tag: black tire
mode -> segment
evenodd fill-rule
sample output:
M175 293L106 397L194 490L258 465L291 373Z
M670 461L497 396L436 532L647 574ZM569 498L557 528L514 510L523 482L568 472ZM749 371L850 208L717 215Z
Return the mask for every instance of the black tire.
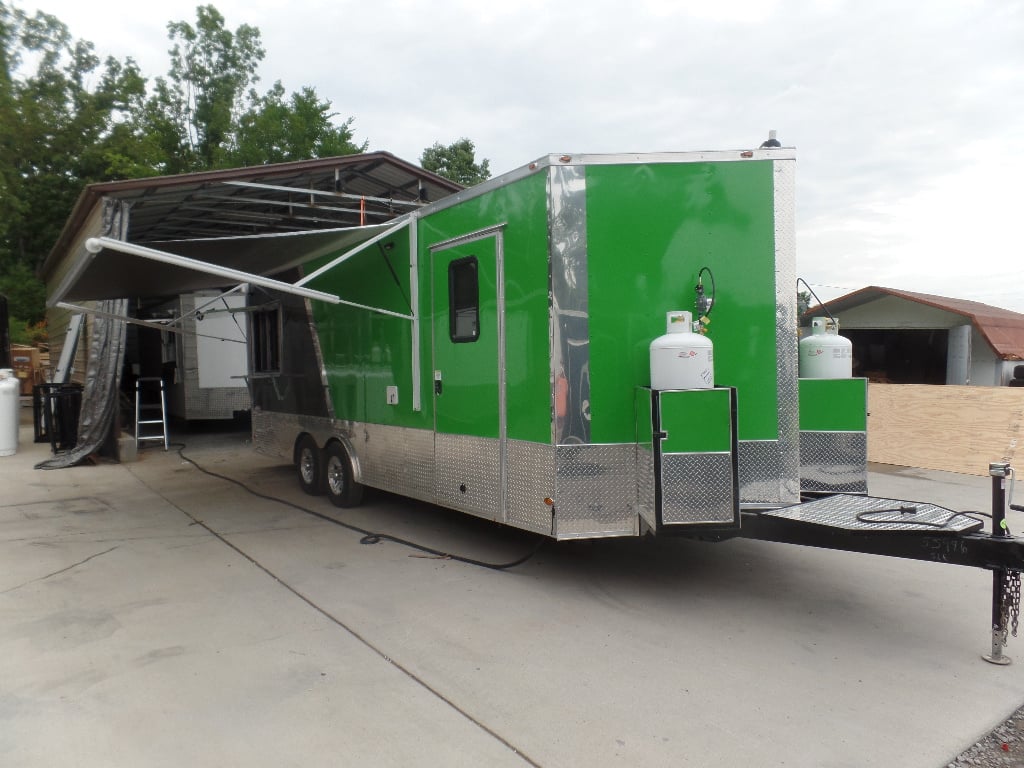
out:
M1013 370L1014 378L1017 379L1024 379L1024 365L1016 365Z
M295 460L300 487L306 493L310 495L319 495L323 493L323 468L324 464L321 453L312 437L305 435L298 442L295 452Z
M354 481L351 461L344 447L339 442L333 442L326 446L323 465L324 489L329 499L335 506L343 508L358 506L363 498L364 486Z

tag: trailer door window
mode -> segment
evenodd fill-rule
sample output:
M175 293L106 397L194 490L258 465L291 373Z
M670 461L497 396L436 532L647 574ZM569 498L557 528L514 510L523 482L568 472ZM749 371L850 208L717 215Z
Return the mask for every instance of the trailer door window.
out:
M476 341L480 337L479 318L479 297L478 264L475 255L450 262L448 271L449 285L449 330L451 342L463 343Z
M275 374L280 372L282 340L282 324L280 306L275 304L267 307L258 309L251 313L252 323L251 345L254 374Z

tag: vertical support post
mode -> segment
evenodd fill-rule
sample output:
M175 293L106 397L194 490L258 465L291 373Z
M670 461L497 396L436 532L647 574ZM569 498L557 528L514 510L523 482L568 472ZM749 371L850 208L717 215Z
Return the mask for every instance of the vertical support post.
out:
M983 656L984 660L994 664L1007 665L1011 663L1011 659L1003 653L1007 628L1007 618L1004 614L1004 601L1005 587L1008 576L1006 569L993 569L992 602L992 612L991 616L992 632L991 653ZM1012 470L1008 462L992 462L989 467L989 473L992 478L992 537L1006 537L1008 534L1005 527L1005 480Z

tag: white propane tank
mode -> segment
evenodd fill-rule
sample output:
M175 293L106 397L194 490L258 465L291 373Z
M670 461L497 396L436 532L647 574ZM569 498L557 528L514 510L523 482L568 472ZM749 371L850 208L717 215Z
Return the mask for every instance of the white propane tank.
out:
M811 324L811 334L800 340L799 347L799 374L801 378L823 379L852 377L852 344L850 340L838 334L838 319L834 322L827 317L815 317Z
M20 380L16 377L13 369L0 369L0 456L12 455L16 453L19 441L20 387Z
M713 345L710 339L693 331L692 314L688 311L673 311L666 314L667 333L655 339L650 345L651 388L659 390L688 389L705 389L714 387L713 360Z

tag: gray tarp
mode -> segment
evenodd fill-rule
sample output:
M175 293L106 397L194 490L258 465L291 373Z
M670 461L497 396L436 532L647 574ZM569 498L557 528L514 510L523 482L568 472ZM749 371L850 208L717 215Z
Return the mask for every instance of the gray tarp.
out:
M93 321L78 429L77 443L74 449L37 464L36 469L57 469L76 465L98 450L108 436L119 401L120 379L124 356L126 333L126 322L98 315ZM123 237L127 224L126 204L112 201L104 209L103 234L114 237ZM98 307L103 313L116 316L126 316L129 302L125 297L101 301Z

